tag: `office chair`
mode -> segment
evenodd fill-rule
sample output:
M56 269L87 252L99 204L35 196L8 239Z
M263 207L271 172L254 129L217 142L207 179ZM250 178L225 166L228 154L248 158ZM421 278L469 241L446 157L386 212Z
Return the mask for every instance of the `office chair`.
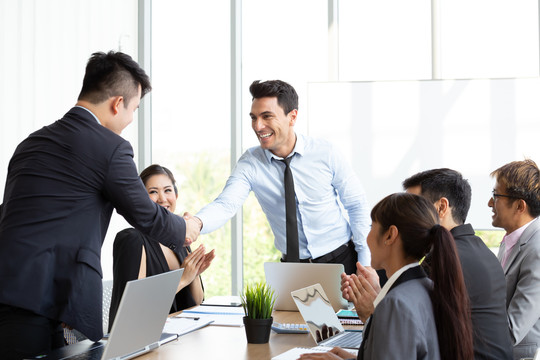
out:
M111 300L112 296L113 280L105 280L107 281L103 281L103 307L102 311L103 315L102 314L103 326L103 333L106 334L108 333L109 310L110 308Z
M102 308L103 315L102 319L103 327L103 332L104 334L108 333L108 326L109 312L112 294L113 280L107 280L102 282L103 291L102 296L103 310ZM76 330L64 329L64 337L68 345L87 339L84 335Z

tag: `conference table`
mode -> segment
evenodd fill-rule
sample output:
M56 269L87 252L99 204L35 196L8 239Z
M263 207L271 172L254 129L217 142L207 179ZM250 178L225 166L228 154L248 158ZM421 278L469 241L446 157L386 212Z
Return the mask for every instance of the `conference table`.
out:
M244 327L221 326L210 325L182 336L176 340L166 344L138 358L142 360L203 359L253 359L262 360L269 359L295 347L313 347L317 345L310 334L277 334L272 330L268 344L248 344L246 338ZM299 312L287 311L275 311L273 315L274 321L282 323L304 323L302 317ZM360 327L346 325L345 328L357 329Z

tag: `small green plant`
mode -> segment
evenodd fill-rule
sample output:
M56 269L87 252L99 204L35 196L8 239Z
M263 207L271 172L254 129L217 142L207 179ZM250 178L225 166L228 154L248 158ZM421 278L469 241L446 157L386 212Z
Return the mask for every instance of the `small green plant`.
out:
M268 319L272 317L272 313L276 298L274 291L270 286L263 282L258 282L254 284L246 286L244 293L241 294L241 302L245 313L248 318L255 319Z

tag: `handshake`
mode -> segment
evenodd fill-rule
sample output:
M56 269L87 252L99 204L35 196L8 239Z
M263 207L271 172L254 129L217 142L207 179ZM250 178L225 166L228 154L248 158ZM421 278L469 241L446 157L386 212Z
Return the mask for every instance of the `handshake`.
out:
M184 244L185 247L190 246L194 242L195 242L200 234L203 224L201 220L198 217L194 216L187 212L185 212L183 216L186 224L186 236Z

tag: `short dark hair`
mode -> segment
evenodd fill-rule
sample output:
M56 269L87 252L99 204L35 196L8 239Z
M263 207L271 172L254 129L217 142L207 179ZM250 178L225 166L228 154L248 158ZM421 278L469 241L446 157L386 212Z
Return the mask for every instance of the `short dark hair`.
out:
M402 185L405 190L412 187L421 186L421 194L433 203L437 202L440 198L444 197L448 199L449 204L452 210L451 214L454 221L459 224L465 223L470 207L472 194L471 187L468 181L463 178L462 174L454 170L446 168L442 168L424 171L416 174L403 181Z
M100 52L94 52L88 61L81 91L78 99L88 101L93 104L98 104L114 96L123 96L124 100L124 105L126 108L130 100L138 94L138 86L141 85L141 99L146 94L151 91L150 79L143 69L128 55L121 52L109 51L108 53Z
M284 111L285 115L289 114L292 110L298 109L298 96L294 88L289 84L280 80L270 80L262 82L260 80L256 80L251 84L249 89L252 96L252 100L267 97L277 97L278 104Z
M492 172L491 176L496 178L497 182L505 187L507 194L517 199L522 199L526 202L529 212L532 217L536 217L540 216L540 170L534 161L530 159L526 159L522 161L516 161L506 164Z
M140 177L143 182L145 186L151 177L157 175L165 175L171 180L176 195L178 195L178 191L175 178L170 170L165 167L161 166L157 164L152 164L146 168L141 172Z

